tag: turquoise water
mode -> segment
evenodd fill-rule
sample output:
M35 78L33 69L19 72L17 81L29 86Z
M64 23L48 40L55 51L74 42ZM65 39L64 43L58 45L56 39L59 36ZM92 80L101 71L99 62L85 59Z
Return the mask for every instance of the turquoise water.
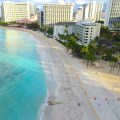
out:
M40 107L43 102L43 100L45 100L47 92L46 91L46 81L44 69L43 69L38 55L36 49L36 44L33 39L32 37L33 36L26 33L18 31L7 29L0 29L0 120L38 120Z

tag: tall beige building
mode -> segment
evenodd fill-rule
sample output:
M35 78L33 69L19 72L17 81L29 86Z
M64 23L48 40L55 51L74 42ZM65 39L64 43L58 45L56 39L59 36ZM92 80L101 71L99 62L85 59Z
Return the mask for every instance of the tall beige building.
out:
M8 2L3 2L1 6L2 20L2 21L9 22L13 21L22 20L25 18L28 18L28 20L31 16L32 15L36 14L35 13L35 5L34 4L26 3L18 2L20 3L10 2L6 1Z
M55 23L60 22L65 22L72 21L73 17L73 8L74 4L70 3L64 3L63 1L61 2L52 4L48 3L50 4L43 4L44 19L44 25L47 26L54 26Z
M83 20L87 20L90 19L94 22L100 20L101 18L103 6L103 3L99 3L95 1L94 1L90 3L88 3L83 5Z

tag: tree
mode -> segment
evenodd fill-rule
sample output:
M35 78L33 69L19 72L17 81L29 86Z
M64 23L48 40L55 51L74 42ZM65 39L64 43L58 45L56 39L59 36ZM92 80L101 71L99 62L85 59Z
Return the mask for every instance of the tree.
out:
M51 35L53 35L54 29L53 31L53 27L48 27L47 29L46 27L46 32Z
M65 24L65 28L68 28L68 24Z
M116 22L115 24L114 22L114 28L116 29L113 29L117 32L118 32L118 28L120 28L120 23Z
M65 29L64 32L67 36L68 35L68 31L69 30Z
M42 26L42 31L45 32L46 30L46 28L44 24Z
M101 55L102 53L103 55L103 49L102 45L98 44L96 48L96 53L98 56L98 62L99 62Z
M94 40L97 45L100 39L97 35Z
M68 37L68 24L65 24L65 28L64 32Z
M118 60L118 71L117 76L119 74L120 68L120 53L117 58Z
M83 55L83 58L87 60L87 69L88 67L89 60L88 51L88 46L84 46L81 50L82 53L85 53L85 55Z
M76 37L79 38L80 34L78 33L77 32Z
M35 30L38 30L39 28L39 24L37 23L28 23L30 24L26 24L27 28Z
M89 58L91 62L91 68L93 63L93 62L97 60L96 53L96 42L95 41L91 41L88 46L88 51L89 55L88 53L89 57Z
M99 23L104 24L104 21L102 20L98 20L100 21L96 21L96 23Z
M112 56L110 60L109 61L111 62L111 66L110 73L112 72L112 67L114 70L115 63L117 63L118 59L117 58Z

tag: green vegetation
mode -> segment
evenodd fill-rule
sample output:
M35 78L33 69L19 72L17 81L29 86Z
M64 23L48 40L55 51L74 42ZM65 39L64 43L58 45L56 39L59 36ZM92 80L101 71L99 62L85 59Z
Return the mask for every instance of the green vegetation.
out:
M0 21L0 25L3 26L7 26L9 24L6 22Z
M100 21L96 21L96 23L99 23L104 24L104 21L102 20L98 20Z
M40 26L39 28L40 25L37 23L28 23L30 24L26 24L26 25L28 29L39 30Z
M53 35L54 30L53 27L48 27L47 26L46 31L49 35Z
M6 26L14 24L16 24L16 21L7 22L1 21L0 22L0 26Z
M85 60L87 65L87 69L89 65L90 62L91 66L91 68L94 64L94 62L98 61L98 63L100 59L104 60L106 62L104 63L109 62L110 64L111 69L110 70L110 74L115 67L118 68L118 74L120 70L120 64L117 63L120 61L120 42L116 42L113 38L113 36L111 34L111 30L109 28L102 25L101 28L101 37L99 37L97 36L94 40L90 42L88 46L79 45L77 42L79 39L79 32L77 35L59 34L58 35L60 40L59 42L65 46L66 46L68 50L72 50L72 54L77 57L79 57ZM99 42L101 38L107 39L107 40L111 42L112 40L114 44L115 45L111 46L106 45L104 46L101 44ZM62 42L61 39L65 41L66 42Z

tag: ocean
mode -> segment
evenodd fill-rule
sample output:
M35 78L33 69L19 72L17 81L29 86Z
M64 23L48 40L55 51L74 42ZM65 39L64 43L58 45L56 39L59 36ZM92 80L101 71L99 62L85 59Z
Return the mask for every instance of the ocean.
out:
M15 30L0 28L0 120L39 120L41 107L46 98L47 94L46 85L46 75L41 63L40 58L40 57L37 52L36 48L36 44L34 40L33 36L27 33Z

